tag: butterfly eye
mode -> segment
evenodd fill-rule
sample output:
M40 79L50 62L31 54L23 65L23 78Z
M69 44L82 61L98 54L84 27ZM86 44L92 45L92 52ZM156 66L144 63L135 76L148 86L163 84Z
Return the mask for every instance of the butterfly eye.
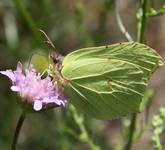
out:
M55 64L59 63L59 61L57 57L57 55L55 51L51 51L50 56L50 58L53 62Z

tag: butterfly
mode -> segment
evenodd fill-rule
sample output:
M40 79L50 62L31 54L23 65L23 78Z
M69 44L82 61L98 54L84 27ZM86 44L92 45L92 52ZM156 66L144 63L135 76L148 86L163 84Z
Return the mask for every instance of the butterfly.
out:
M140 111L140 105L142 101L149 79L153 73L159 66L163 65L162 59L156 51L146 45L135 42L125 42L106 46L85 48L77 50L68 54L64 59L62 65L60 72L65 84L64 88L70 101L77 109L86 114L92 117L100 119L112 119L120 117L125 115L129 113L136 113Z

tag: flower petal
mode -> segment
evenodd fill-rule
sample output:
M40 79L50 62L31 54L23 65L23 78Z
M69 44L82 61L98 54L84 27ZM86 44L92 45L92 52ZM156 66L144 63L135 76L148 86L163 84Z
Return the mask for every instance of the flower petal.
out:
M34 102L33 109L37 111L41 110L42 108L42 102L39 100L35 100Z
M21 91L19 90L21 89L17 86L11 86L11 90L17 92Z
M33 108L36 111L40 111L44 106L44 109L55 107L58 107L65 106L66 100L65 102L65 97L63 94L63 90L62 88L58 89L58 85L57 82L52 81L50 77L48 76L45 78L41 78L41 77L40 73L37 72L33 66L34 65L30 65L30 67L24 71L22 64L19 62L18 61L17 66L15 71L9 70L4 71L0 71L0 73L8 77L12 82L11 90L17 92L22 97L25 102L32 104Z
M17 72L22 73L22 66L21 62L18 62L17 65L16 71L19 71Z
M9 78L11 78L9 79L13 82L15 82L15 76L12 70L7 70L5 71L0 71L0 73L8 77Z

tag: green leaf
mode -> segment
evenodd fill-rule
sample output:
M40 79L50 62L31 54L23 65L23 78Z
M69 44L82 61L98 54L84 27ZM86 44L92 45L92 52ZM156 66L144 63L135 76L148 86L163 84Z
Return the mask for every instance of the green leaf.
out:
M33 65L38 72L42 73L46 70L44 69L49 67L49 63L50 63L48 58L44 55L47 55L39 51L35 53L34 53L31 58L30 63L33 64Z
M143 97L148 80L151 75L159 66L163 64L160 57L154 50L147 46L139 43L133 42L129 42L125 43L120 43L112 45L106 46L86 48L75 51L66 56L62 64L62 70L61 72L63 77L66 81L66 86L65 90L72 104L79 110L83 112L92 117L103 119L111 119L115 118L120 117L129 113L134 113L139 111L140 104Z
M154 146L154 149L157 150L163 150L163 146L160 139L160 135L163 134L164 130L165 132L165 107L161 107L163 108L160 108L159 112L155 115L154 116L153 121L152 119L153 133L152 138L152 142Z
M145 91L142 101L140 105L140 111L146 110L145 109L150 107L152 103L154 94L155 94L153 89L149 89Z
M150 8L149 12L147 14L148 17L154 17L161 16L165 14L165 5L163 5L161 9L157 10L153 9L155 8Z

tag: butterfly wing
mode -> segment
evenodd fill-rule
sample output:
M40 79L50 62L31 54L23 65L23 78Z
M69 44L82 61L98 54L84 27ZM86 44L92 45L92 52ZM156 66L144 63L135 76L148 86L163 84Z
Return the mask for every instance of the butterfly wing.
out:
M65 57L62 66L62 71L61 71L63 78L67 80L66 91L71 102L77 109L93 117L103 119L111 119L119 117L125 115L129 113L138 112L150 75L162 64L161 57L152 49L145 45L139 43L133 42L129 42L125 43L120 43L112 45L107 46L87 48L78 50L71 53Z

